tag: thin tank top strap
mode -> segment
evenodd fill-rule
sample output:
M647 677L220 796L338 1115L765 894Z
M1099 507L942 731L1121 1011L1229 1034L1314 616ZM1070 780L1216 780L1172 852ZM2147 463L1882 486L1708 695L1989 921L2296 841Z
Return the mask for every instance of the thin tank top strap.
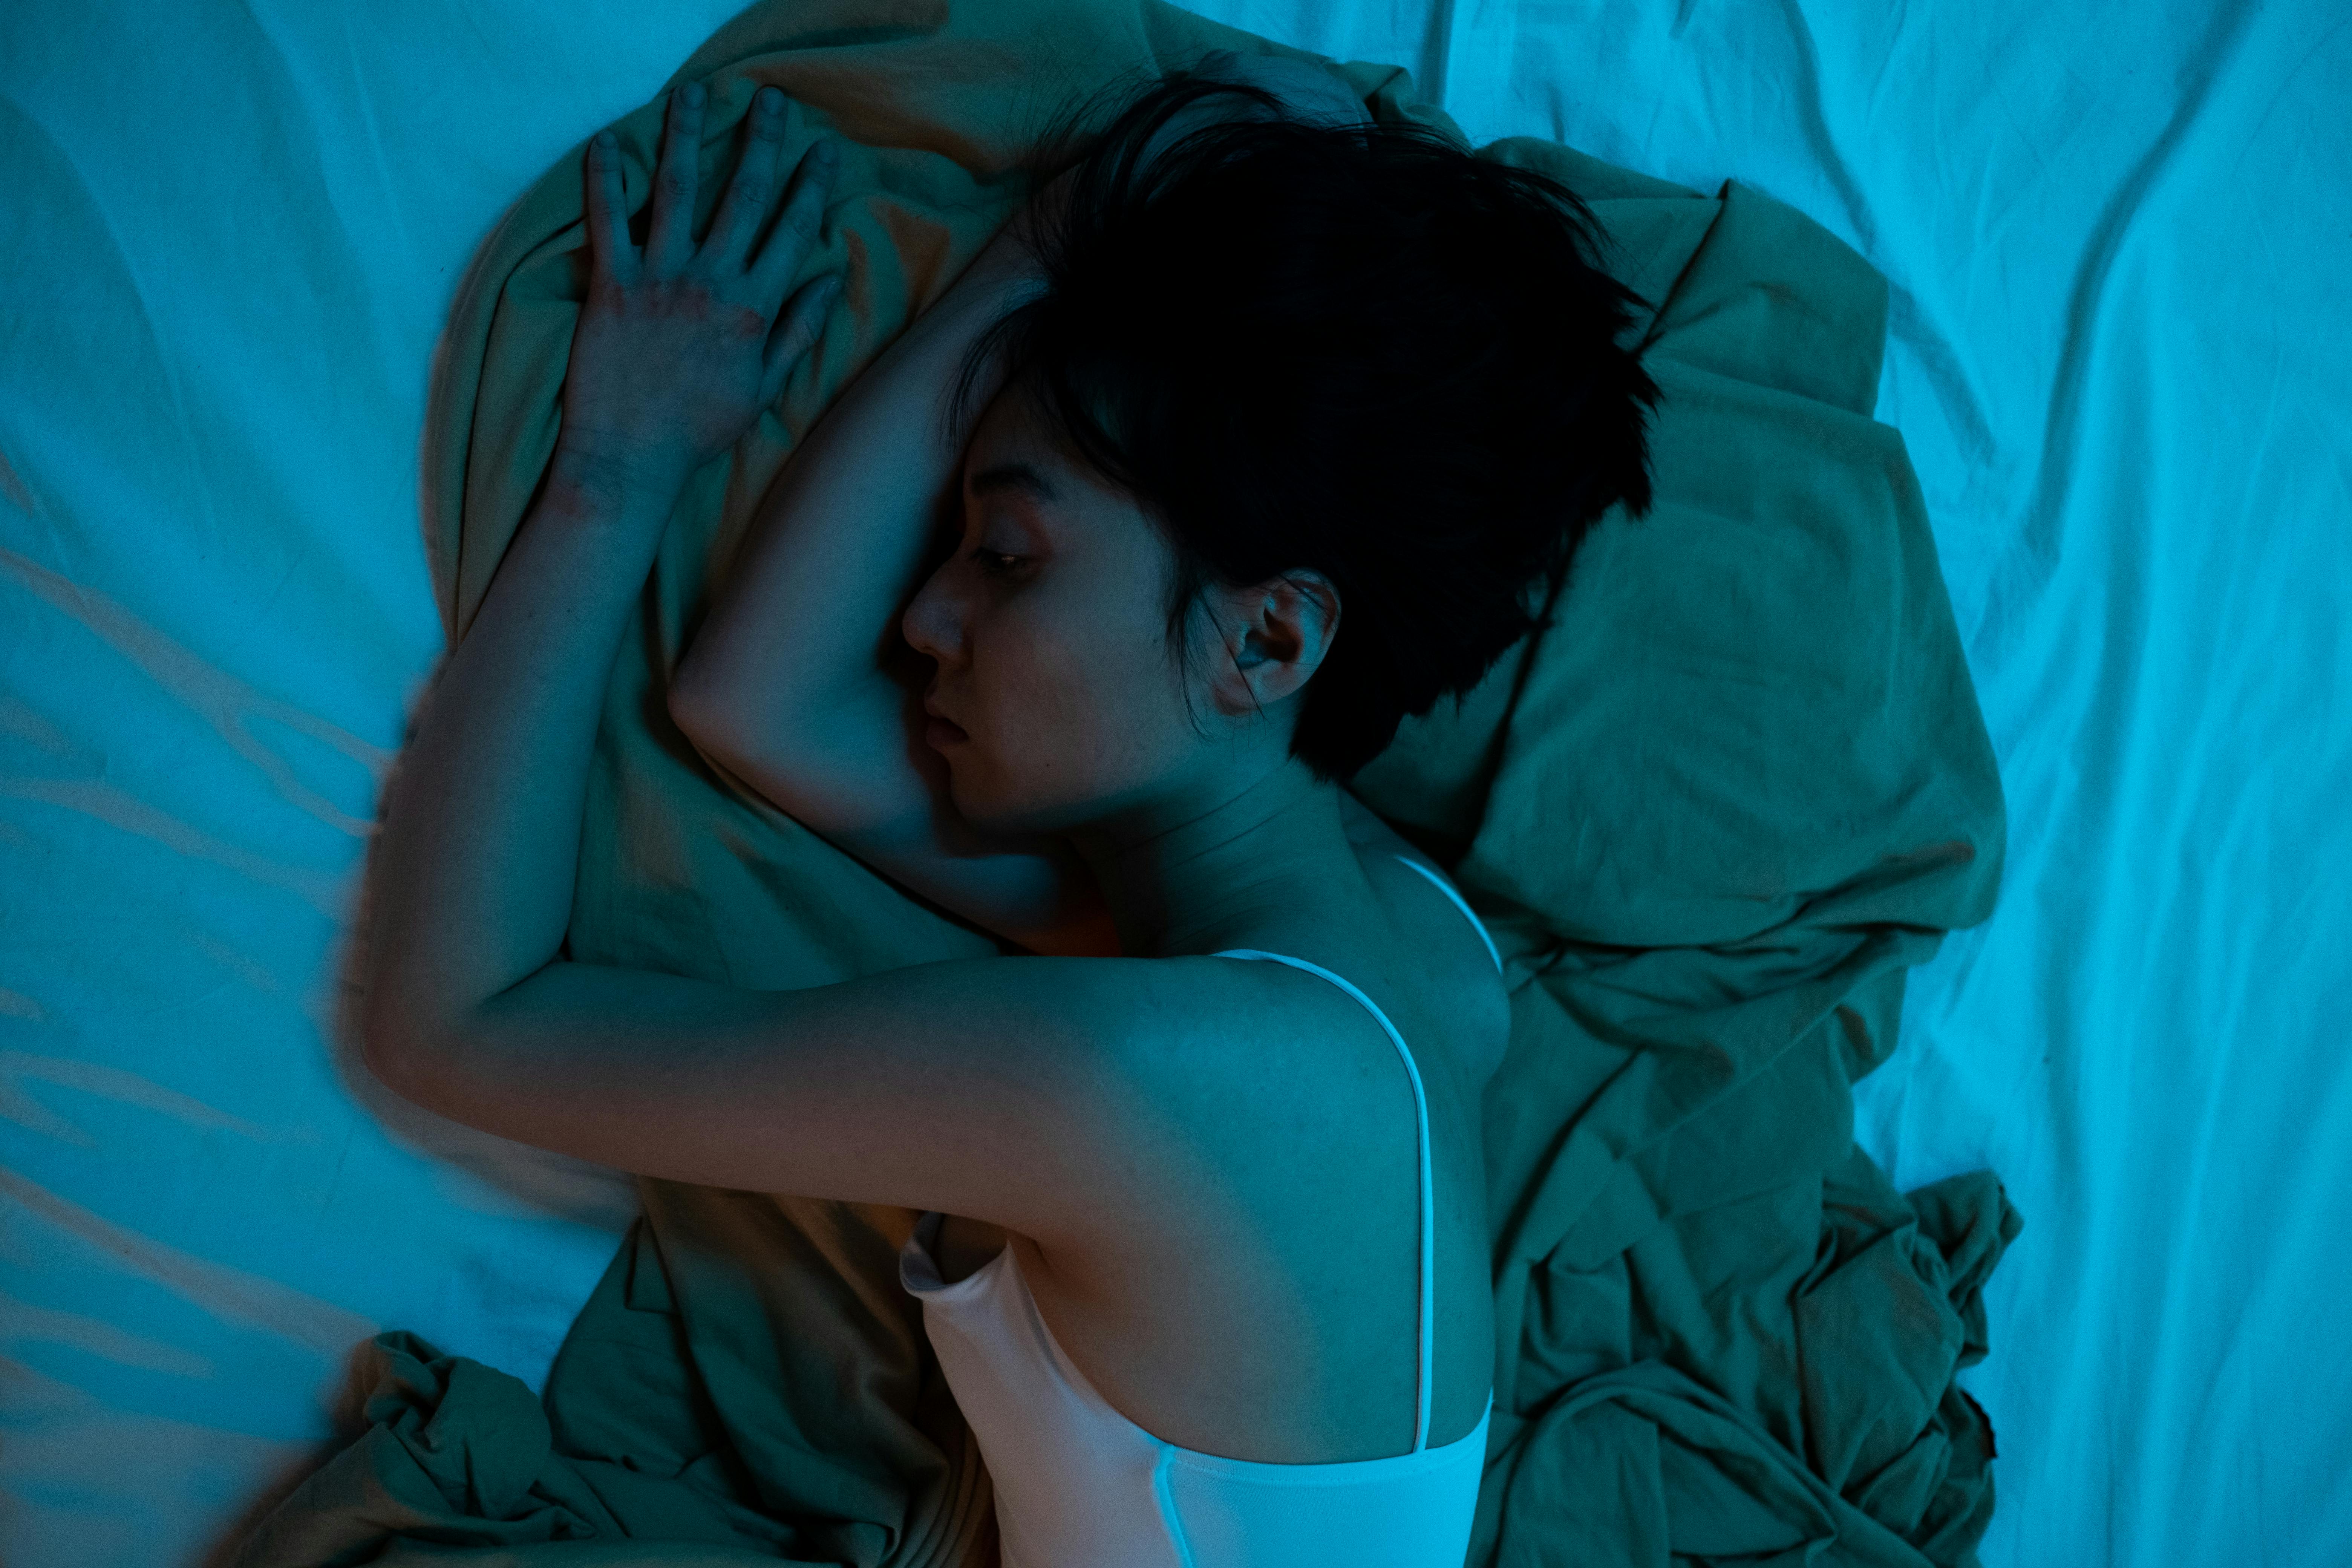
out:
M1391 852L1392 857L1419 873L1433 883L1471 922L1485 944L1500 973L1505 968L1497 949L1486 927L1456 890L1444 879L1425 866L1404 855Z
M1232 949L1209 955L1277 962L1320 976L1341 988L1371 1013L1393 1043L1407 1071L1414 1097L1417 1119L1419 1209L1419 1337L1416 1429L1412 1452L1421 1452L1426 1447L1430 1419L1433 1358L1433 1194L1430 1137L1424 1088L1408 1045L1383 1011L1352 983L1322 966L1297 957L1254 949Z

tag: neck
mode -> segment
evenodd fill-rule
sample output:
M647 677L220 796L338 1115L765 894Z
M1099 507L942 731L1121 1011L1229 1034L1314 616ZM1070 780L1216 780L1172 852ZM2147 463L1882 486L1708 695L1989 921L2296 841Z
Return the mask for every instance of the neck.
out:
M1209 784L1176 791L1070 833L1069 839L1094 871L1116 924L1122 952L1132 956L1173 957L1244 945L1270 912L1311 912L1349 894L1340 879L1355 862L1340 813L1339 784L1317 780L1304 765L1288 757L1238 782L1230 773Z

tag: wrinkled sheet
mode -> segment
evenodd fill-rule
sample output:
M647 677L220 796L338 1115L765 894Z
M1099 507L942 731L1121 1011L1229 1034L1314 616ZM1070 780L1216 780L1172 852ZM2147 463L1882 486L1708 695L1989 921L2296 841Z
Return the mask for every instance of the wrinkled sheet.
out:
M1907 442L2011 804L2002 906L1911 978L1899 1052L1861 1088L1859 1132L1904 1188L1989 1165L2033 1220L1988 1287L1991 1359L1965 1373L2008 1454L1987 1562L2329 1561L2352 1550L2352 1520L2329 1483L2347 1444L2352 1361L2324 1331L2341 1291L2352 1093L2341 1057L2346 942L2346 742L2325 721L2345 681L2346 423L2340 147L2323 112L2347 87L2346 33L2315 4L2163 16L2017 5L1855 29L1792 6L1693 13L1247 6L1213 15L1333 58L1402 63L1475 141L1535 133L1707 192L1728 174L1815 217L1889 277L1893 331L1876 410ZM11 290L0 308L5 816L0 821L6 1231L0 1555L19 1563L195 1562L274 1481L316 1465L353 1345L394 1325L537 1383L635 1205L625 1184L404 1113L332 1046L356 869L377 782L441 638L415 508L425 370L457 279L506 203L592 127L641 104L728 9L475 8L95 7L0 18L0 248Z
M1992 1511L1990 1431L1951 1378L1986 1350L1980 1289L2019 1220L1986 1172L1904 1198L1852 1143L1850 1078L1885 1058L1905 969L1992 908L2004 837L1997 774L1901 438L1870 419L1885 334L1885 281L1814 223L1733 183L1711 198L1531 138L1503 138L1478 155L1546 170L1590 200L1613 266L1649 305L1625 331L1659 382L1654 511L1598 527L1551 618L1459 705L1414 721L1354 788L1427 839L1486 909L1515 992L1512 1050L1486 1093L1487 1209L1494 1221L1496 1405L1469 1561L1649 1564L1807 1550L1819 1563L1960 1568ZM503 1560L513 1551L666 1562L677 1542L868 1568L991 1563L984 1470L897 1274L909 1212L646 1183L646 1218L567 1338L536 1413L526 1384L398 1331L383 1336L361 1436L263 1521L235 1568L339 1568L397 1536ZM1139 65L1155 75L1215 47L1276 47L1150 0L988 0L918 11L844 0L753 6L680 68L709 81L699 190L715 211L753 91L772 80L805 110L783 153L824 130L847 139L823 237L802 273L845 269L843 302L773 410L680 498L609 678L590 777L568 955L761 988L807 985L998 949L998 941L909 898L699 758L660 700L669 672L800 432L940 292L1025 195L1007 175L1025 115ZM581 177L562 158L509 214L467 279L444 342L425 440L427 540L451 626L467 627L550 459L583 272ZM1376 117L1462 136L1396 67L1334 67ZM662 116L654 102L618 123L625 189L646 201Z

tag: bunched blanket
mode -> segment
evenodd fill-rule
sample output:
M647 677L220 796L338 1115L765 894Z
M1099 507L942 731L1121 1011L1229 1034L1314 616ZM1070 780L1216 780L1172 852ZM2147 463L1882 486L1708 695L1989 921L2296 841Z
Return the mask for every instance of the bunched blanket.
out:
M1886 323L1885 280L1818 225L1738 183L1695 193L1524 136L1475 153L1548 171L1592 204L1616 274L1651 305L1630 328L1664 395L1654 426L1655 510L1597 526L1552 614L1466 700L1409 721L1354 790L1452 871L1502 949L1515 1003L1512 1047L1486 1102L1497 1386L1472 1565L1673 1563L1969 1564L1992 1508L1990 1426L1952 1378L1985 1352L1981 1288L2021 1221L1989 1173L1899 1194L1853 1141L1851 1084L1894 1051L1906 971L1993 908L2005 835L2001 791L1902 438L1872 418ZM365 1347L348 1446L258 1523L233 1561L243 1568L436 1563L684 1568L758 1563L940 1568L993 1561L989 1479L895 1272L910 1211L643 1181L644 1211L572 1328L543 1390L394 1331ZM610 681L593 773L568 956L769 989L822 984L898 966L1004 951L997 940L899 889L712 769L667 719L667 678L793 446L865 364L948 286L1028 195L1015 162L1052 108L1128 70L1179 68L1212 47L1315 58L1151 0L768 0L712 37L673 79L708 80L703 204L717 201L753 91L774 82L803 106L794 142L823 132L848 142L815 271L843 268L850 287L776 410L681 499ZM461 291L436 372L426 459L428 542L452 642L462 637L554 450L566 354L587 269L578 148L509 213ZM1398 67L1329 62L1378 117L1460 132ZM645 204L663 114L659 98L619 122L632 208Z

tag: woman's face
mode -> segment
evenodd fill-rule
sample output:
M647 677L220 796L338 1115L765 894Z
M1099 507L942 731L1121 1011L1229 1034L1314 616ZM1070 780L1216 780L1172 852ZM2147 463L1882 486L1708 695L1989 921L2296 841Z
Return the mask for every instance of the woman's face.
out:
M901 618L906 641L938 664L928 705L951 721L961 737L934 723L929 742L946 757L955 805L974 826L1003 834L1051 834L1107 817L1167 789L1202 760L1203 739L1188 720L1179 672L1164 641L1162 599L1172 562L1166 543L1131 498L1103 486L1059 448L1026 398L1011 390L992 402L972 435L962 472L963 518L958 547L927 581ZM1216 734L1213 691L1194 694L1202 727ZM1195 627L1201 659L1213 655L1215 632Z

